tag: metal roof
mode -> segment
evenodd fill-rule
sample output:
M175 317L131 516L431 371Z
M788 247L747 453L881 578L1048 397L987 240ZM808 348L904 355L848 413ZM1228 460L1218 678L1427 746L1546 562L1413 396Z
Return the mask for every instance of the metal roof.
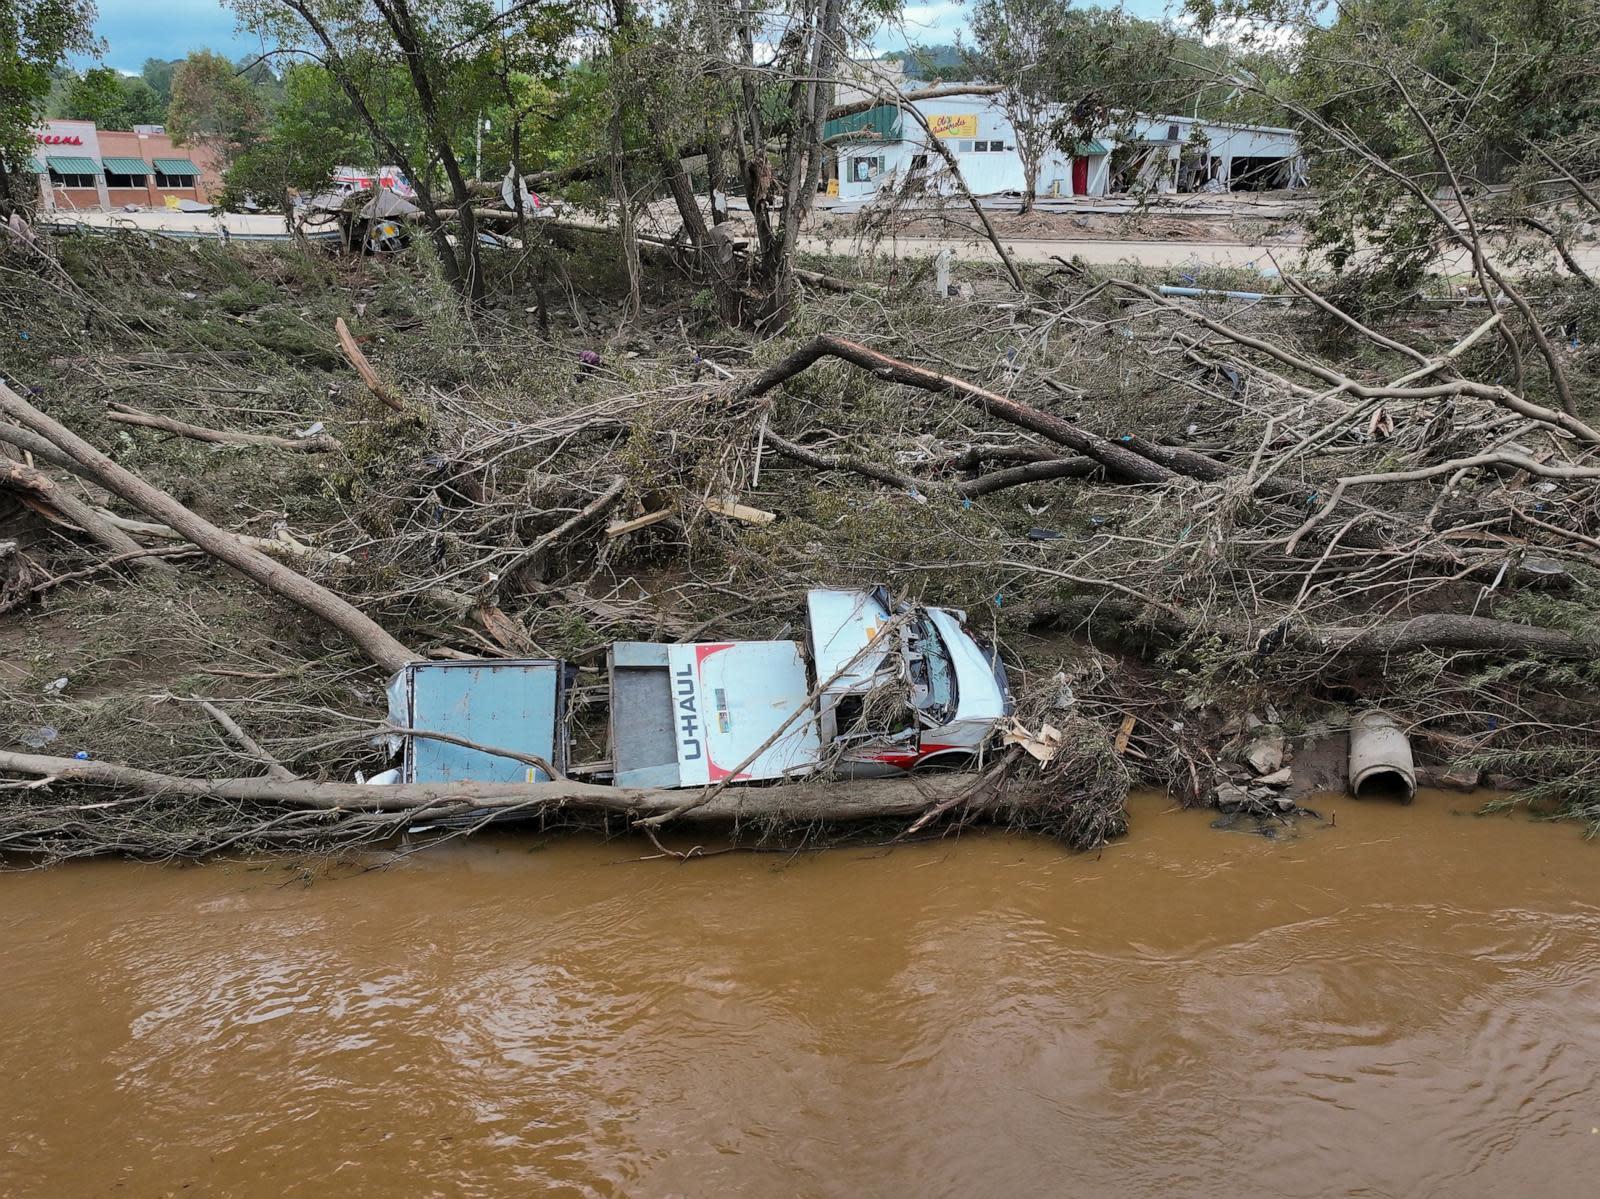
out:
M200 175L200 168L187 158L154 158L154 166L159 172L170 175Z
M106 156L102 159L105 170L113 173L137 176L147 176L151 171L151 165L142 158Z
M52 156L46 156L46 162L51 170L64 175L98 175L101 169L97 161L89 157L73 156Z

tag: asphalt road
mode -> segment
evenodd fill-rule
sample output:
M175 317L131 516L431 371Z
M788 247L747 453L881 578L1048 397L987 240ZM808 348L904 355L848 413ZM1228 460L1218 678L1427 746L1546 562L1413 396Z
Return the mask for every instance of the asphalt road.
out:
M1275 269L1302 270L1302 249L1298 241L1287 238L1266 243L1172 240L1058 239L1049 240L1011 239L1003 242L1018 261L1036 263L1076 256L1092 266L1130 263L1152 267L1215 266L1256 269L1271 274ZM57 213L59 221L76 221L94 228L120 227L192 237L226 235L242 239L281 240L287 232L283 217L272 214L200 214L164 211ZM993 262L994 250L982 237L884 237L875 250L876 255L904 258L931 257L947 247L959 261ZM871 249L849 235L832 236L808 235L801 238L800 247L808 252L863 257ZM1573 246L1575 260L1590 274L1600 276L1600 245ZM1460 252L1449 259L1448 273L1470 275L1472 262Z

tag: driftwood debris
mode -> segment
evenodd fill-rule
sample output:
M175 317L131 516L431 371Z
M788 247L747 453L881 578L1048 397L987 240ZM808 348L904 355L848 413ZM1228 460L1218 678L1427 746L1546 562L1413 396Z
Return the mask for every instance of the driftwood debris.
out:
M682 790L624 788L567 781L528 784L482 783L368 785L266 777L191 779L112 763L0 751L0 771L52 782L103 786L146 795L181 796L203 801L245 802L289 808L369 812L424 812L435 817L479 811L515 811L527 817L546 812L586 812L642 819L669 815L712 824L757 817L834 822L913 816L944 800L972 789L972 779L958 776L856 781L843 786L828 782L724 789L703 804L691 805Z
M321 452L336 451L341 448L337 439L325 433L291 438L267 434L255 434L209 428L146 412L127 404L113 403L107 416L112 422L154 429L213 444L268 447L296 452Z
M0 413L53 443L101 485L135 507L162 522L188 540L270 590L326 621L349 637L371 660L390 672L419 657L347 601L278 562L230 533L214 526L171 497L119 465L0 382Z
M379 376L359 346L342 317L335 319L335 333L342 352L375 398L397 413L406 414L409 410L407 406Z

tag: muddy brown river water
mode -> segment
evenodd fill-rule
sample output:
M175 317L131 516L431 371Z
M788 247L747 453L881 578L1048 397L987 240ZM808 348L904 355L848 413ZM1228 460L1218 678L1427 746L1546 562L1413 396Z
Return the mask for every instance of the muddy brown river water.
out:
M1429 793L1410 808L1336 801L1337 824L1278 841L1210 830L1207 816L1139 801L1131 838L1094 858L1008 835L794 858L729 854L684 865L636 861L638 844L502 835L418 853L391 869L305 879L279 862L176 868L105 862L0 878L0 1191L7 1195L498 1196L538 1194L668 1196L1595 1196L1600 1189L1600 848L1569 827L1466 815L1472 800Z

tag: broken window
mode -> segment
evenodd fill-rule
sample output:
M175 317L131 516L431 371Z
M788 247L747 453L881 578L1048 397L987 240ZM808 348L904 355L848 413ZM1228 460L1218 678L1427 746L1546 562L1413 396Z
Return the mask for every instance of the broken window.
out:
M850 182L863 183L873 181L883 170L883 159L879 157L858 157L850 160Z

